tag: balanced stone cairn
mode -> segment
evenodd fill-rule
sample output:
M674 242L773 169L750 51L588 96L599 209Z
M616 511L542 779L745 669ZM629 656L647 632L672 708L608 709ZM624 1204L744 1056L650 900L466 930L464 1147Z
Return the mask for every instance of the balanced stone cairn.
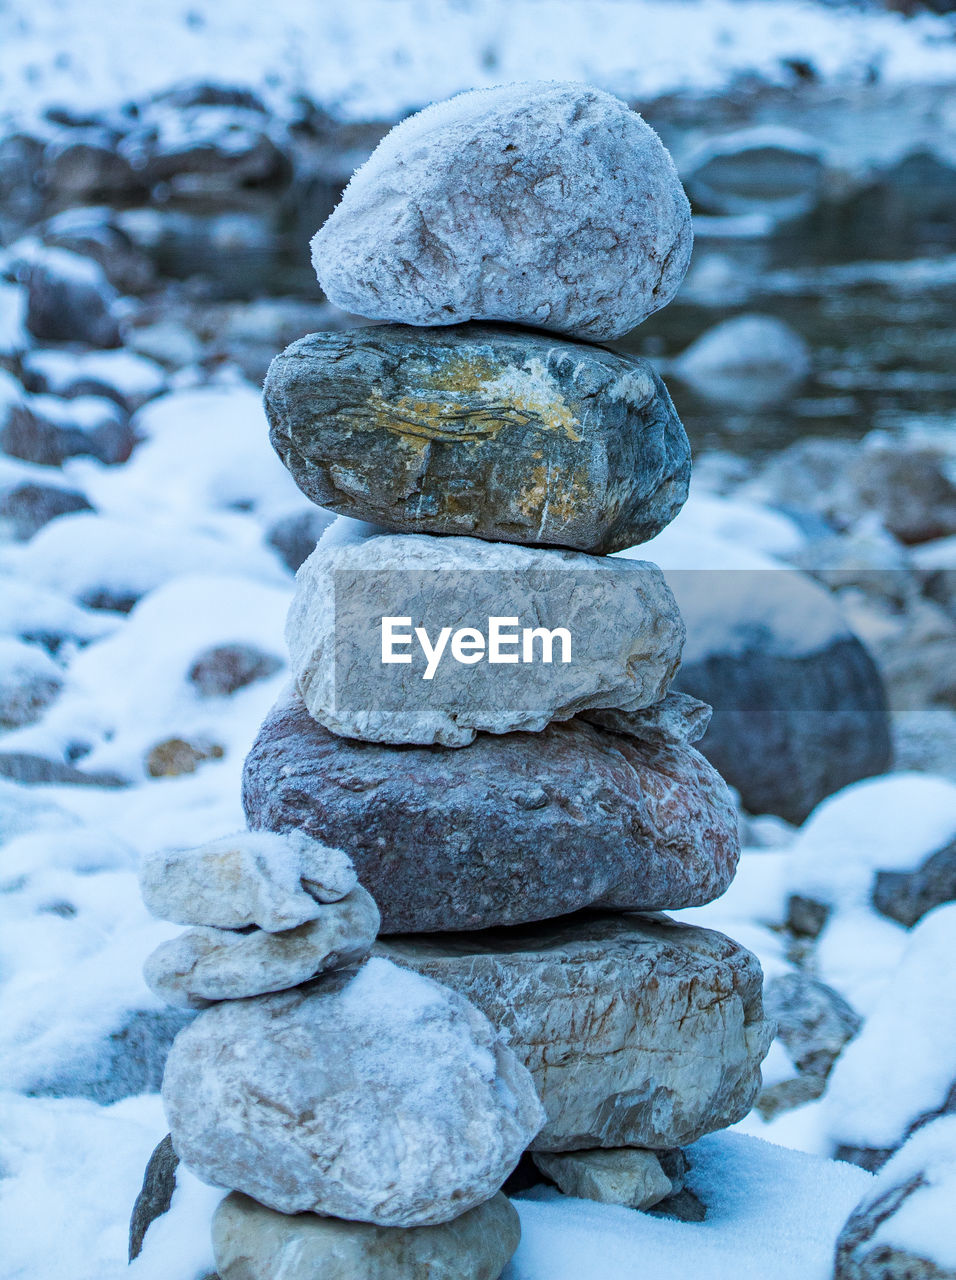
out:
M648 363L581 340L619 338L672 298L690 261L690 210L670 158L654 132L619 100L578 84L534 83L465 94L407 119L381 143L312 243L317 274L330 301L386 325L299 339L272 363L264 393L273 444L302 490L340 516L299 571L287 632L295 680L268 716L246 762L243 801L250 830L191 851L158 853L144 862L141 885L152 912L190 927L146 962L148 984L171 1003L202 1010L173 1043L162 1090L175 1154L203 1180L230 1190L212 1222L216 1264L223 1279L496 1280L519 1243L518 1217L501 1188L517 1166L575 1196L693 1216L701 1206L684 1187L686 1145L741 1118L752 1105L770 1038L757 959L729 938L655 913L707 903L728 888L739 856L736 809L722 779L695 748L710 708L668 688L679 666L685 630L670 590L655 565L609 555L649 539L675 517L687 495L689 443L663 383Z

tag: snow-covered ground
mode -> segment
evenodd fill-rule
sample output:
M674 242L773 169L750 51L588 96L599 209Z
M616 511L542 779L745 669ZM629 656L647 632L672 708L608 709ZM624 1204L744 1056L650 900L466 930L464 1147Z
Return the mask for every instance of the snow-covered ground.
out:
M280 0L265 6L253 0L130 1L119 7L106 0L8 0L0 9L0 111L29 111L55 102L82 109L102 106L164 88L176 80L223 80L258 88L276 102L303 91L328 110L353 119L388 119L468 88L535 78L587 80L628 98L645 99L680 90L715 90L741 76L758 75L770 82L790 83L792 62L808 63L821 78L863 82L877 74L886 84L949 82L956 73L956 50L948 20L925 14L909 21L898 14L790 0L460 0Z
M191 845L243 826L238 790L243 756L285 677L281 669L229 695L203 695L189 675L198 656L217 646L243 644L283 660L282 627L292 576L263 540L275 517L308 508L270 449L256 391L227 371L204 388L187 387L146 403L133 422L142 441L127 464L108 467L85 458L66 461L60 478L89 496L97 510L58 518L27 542L1 548L0 575L21 609L0 612L2 630L16 636L34 612L47 629L65 635L52 660L63 686L38 720L0 736L0 747L114 773L129 785L111 788L0 783L0 1111L0 1231L2 1280L109 1280L125 1271L126 1225L146 1158L165 1130L155 1093L103 1105L80 1097L24 1096L81 1090L111 1034L159 1005L141 981L146 954L176 929L151 919L140 902L135 869L143 852L162 845ZM552 1280L589 1275L584 1263L598 1255L603 1276L627 1278L638 1255L669 1276L763 1278L771 1269L794 1280L826 1280L836 1234L871 1175L829 1158L843 1140L873 1145L899 1140L909 1120L936 1104L955 1068L954 1046L938 1035L952 953L951 908L939 908L911 932L872 911L867 894L872 870L912 868L956 831L956 785L920 774L902 774L859 784L824 804L797 834L776 818L754 822L738 878L724 899L682 917L726 931L759 954L768 978L796 970L782 929L789 892L817 895L833 907L818 948L816 970L865 1017L863 1032L836 1067L824 1097L765 1122L755 1113L733 1134L706 1139L693 1153L693 1185L710 1209L704 1225L682 1224L545 1196L520 1202L525 1234L509 1280ZM665 566L776 564L802 542L797 524L766 507L698 490L656 550ZM144 1277L197 1280L209 1265L207 1227L217 1197L186 1179L169 1221L156 1231L135 1271ZM158 743L192 743L206 752L192 773L152 779L146 765ZM79 601L104 586L139 597L130 614L88 610ZM768 1063L769 1083L794 1071L779 1041ZM864 1133L856 1119L862 1097L873 1124ZM61 1215L71 1222L70 1232L49 1230ZM900 1001L914 987L920 999Z
M257 385L199 341L175 316L134 330L142 350L150 339L164 364L130 351L98 352L38 343L26 331L26 290L10 276L0 287L0 416L14 402L82 432L129 404L137 443L128 462L108 466L88 456L44 466L0 454L0 495L21 482L79 494L89 507L59 515L22 542L0 521L0 713L0 910L0 1280L201 1280L212 1268L208 1222L220 1195L182 1171L171 1213L154 1225L140 1260L126 1271L127 1226L148 1155L166 1131L149 1056L164 1033L161 1007L140 976L144 957L177 929L151 919L140 901L135 869L143 853L162 846L191 846L242 827L240 776L244 754L287 676L282 630L293 579L269 535L311 510L271 450ZM938 906L909 930L871 905L875 873L911 871L956 835L956 714L942 697L932 711L945 778L911 770L857 784L823 803L798 831L776 817L747 816L740 874L723 899L680 918L725 931L758 954L768 981L803 972L828 984L863 1020L817 1097L763 1119L761 1111L693 1148L690 1185L709 1209L705 1222L686 1224L535 1192L519 1200L524 1240L504 1280L629 1280L636 1274L673 1280L830 1280L835 1238L854 1205L878 1185L867 1171L832 1158L843 1148L889 1149L943 1104L956 1076L952 979L956 905ZM245 0L128 0L0 0L0 117L34 118L50 105L107 110L178 82L206 79L252 87L284 111L299 90L345 119L387 118L468 87L539 77L589 80L629 98L717 91L749 75L786 85L803 63L825 82L929 85L956 81L956 47L951 19L782 0L279 0L266 6ZM686 510L650 547L637 549L673 572L686 568L764 570L804 559L834 513L794 498L788 485L732 481L739 458L703 458ZM911 551L892 540L875 512L852 509L840 600L891 649L909 644L907 592L956 567L954 538L939 538ZM953 255L897 264L852 263L818 269L817 292L879 282L891 266L901 304L952 277ZM229 693L210 691L194 676L198 659L238 645L270 658L260 677ZM745 276L705 246L684 293L712 307L746 299ZM812 945L785 926L791 894L821 901L829 913ZM763 603L792 650L823 643L802 614L785 619L769 597ZM109 786L23 780L37 760L98 775ZM768 1087L798 1075L790 1050L776 1039L764 1070ZM900 1228L917 1249L943 1199L930 1185L921 1218ZM757 273L783 295L807 293L809 271ZM122 1047L136 1062L111 1080L102 1073ZM951 1162L950 1130L941 1131L932 1159ZM924 747L924 728L905 741L910 758ZM72 398L89 381L112 392ZM251 331L256 304L242 304Z

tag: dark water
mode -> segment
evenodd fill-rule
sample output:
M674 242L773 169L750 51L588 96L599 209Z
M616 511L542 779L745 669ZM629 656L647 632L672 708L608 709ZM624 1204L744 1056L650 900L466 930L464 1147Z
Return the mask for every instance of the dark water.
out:
M899 431L915 428L956 431L956 236L952 252L896 262L870 259L786 267L772 264L782 256L785 245L764 246L771 263L754 261L753 246L699 238L695 256L698 269L702 259L719 257L719 271L739 286L696 298L691 276L686 290L621 343L621 348L656 357L673 357L714 324L737 314L756 313L777 317L792 327L811 348L812 373L794 388L784 388L776 402L755 407L714 402L669 373L664 375L695 448L722 448L761 456L810 434L856 440L872 429ZM787 237L798 259L802 246Z

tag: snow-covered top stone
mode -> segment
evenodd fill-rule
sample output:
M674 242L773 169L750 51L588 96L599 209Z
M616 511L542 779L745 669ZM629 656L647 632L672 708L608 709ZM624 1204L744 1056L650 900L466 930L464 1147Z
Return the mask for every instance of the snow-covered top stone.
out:
M470 92L429 107L393 129L351 181L339 206L312 240L313 260L322 288L334 304L367 317L420 325L446 325L474 319L516 322L592 339L620 337L673 298L689 263L692 241L690 209L671 158L652 129L618 98L578 83L530 82Z
M350 859L341 850L330 848L296 830L282 835L259 832L242 832L190 850L162 850L145 856L140 867L140 888L147 907L155 915L178 923L236 929L254 925L271 932L291 929L322 916L322 904L339 901L355 888L358 879Z

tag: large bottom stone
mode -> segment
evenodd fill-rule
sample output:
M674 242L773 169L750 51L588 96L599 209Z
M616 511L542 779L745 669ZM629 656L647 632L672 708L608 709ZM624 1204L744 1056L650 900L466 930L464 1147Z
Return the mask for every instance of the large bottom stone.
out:
M749 1111L760 1084L760 1066L774 1032L762 1009L762 973L757 959L740 945L714 931L676 924L663 917L583 913L570 919L538 925L449 936L394 938L377 943L377 951L460 992L506 1034L511 1048L530 1070L548 1118L531 1150L557 1152L591 1148L636 1146L657 1149L689 1145L705 1134L735 1123Z
M738 857L737 814L726 785L703 756L687 743L650 744L572 719L535 733L481 735L468 747L391 746L336 737L312 719L299 696L290 690L270 712L246 761L242 798L250 827L280 832L297 829L347 852L382 913L382 933L475 929L552 918L595 904L623 910L665 910L703 904L722 894L732 879Z
M441 1280L497 1280L520 1242L520 1221L508 1198L500 1193L448 1223L410 1228L381 1227L306 1213L290 1216L275 1212L236 1192L219 1204L212 1225L214 1251L220 1280L325 1280Z

